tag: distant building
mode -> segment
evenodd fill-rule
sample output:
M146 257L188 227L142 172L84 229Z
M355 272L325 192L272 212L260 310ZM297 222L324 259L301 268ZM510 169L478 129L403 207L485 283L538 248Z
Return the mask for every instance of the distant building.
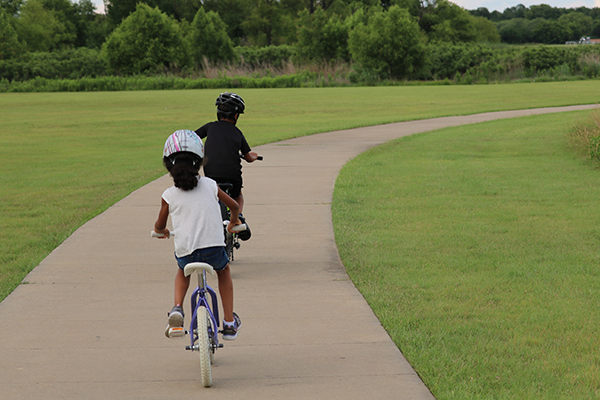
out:
M565 42L565 45L575 45L582 44L586 45L593 44L600 44L600 39L592 39L589 37L581 37L579 41L569 41Z

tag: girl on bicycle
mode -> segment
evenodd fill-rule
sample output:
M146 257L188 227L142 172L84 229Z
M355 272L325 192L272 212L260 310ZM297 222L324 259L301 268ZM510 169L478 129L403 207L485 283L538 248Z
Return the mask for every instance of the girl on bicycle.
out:
M182 305L190 283L190 276L184 276L184 269L187 264L193 262L204 262L210 264L217 271L219 291L222 301L224 318L223 339L232 340L236 339L241 320L233 310L233 286L225 247L219 201L225 203L231 211L231 220L227 228L231 233L233 226L241 224L238 217L239 207L238 203L221 190L213 179L199 176L199 171L204 161L204 148L201 140L195 132L188 130L177 130L166 141L163 153L163 162L173 179L175 185L163 191L161 207L153 230L167 238L171 232L166 228L168 216L171 216L174 232L175 257L179 268L175 276L174 306L168 316L168 324L165 333L169 338L170 328L183 327L184 314Z

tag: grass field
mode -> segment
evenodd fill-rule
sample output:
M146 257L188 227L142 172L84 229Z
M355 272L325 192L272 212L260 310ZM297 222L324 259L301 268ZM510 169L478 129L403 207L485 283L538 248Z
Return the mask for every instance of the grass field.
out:
M0 300L10 293L28 272L79 226L134 190L164 173L160 160L161 148L167 135L177 129L198 127L203 123L214 119L214 100L220 91L213 90L176 91L45 93L0 94L0 165L3 171L0 177L0 216L3 228L0 232ZM243 90L239 92L247 101L247 111L239 124L252 146L313 133L406 120L523 108L595 103L599 101L600 81L461 86Z
M591 399L600 397L600 352L596 334L600 329L600 211L600 171L568 149L566 134L574 122L588 113L568 113L506 120L453 128L403 138L368 151L346 165L337 179L332 209L338 250L348 273L394 340L437 399Z
M555 149L556 153L544 154L527 166L532 170L541 168L556 179L540 187L528 168L519 181L506 170L514 185L506 187L492 164L498 151L486 146L500 141L492 132L511 131L509 122L450 130L443 134L423 134L373 151L389 153L411 144L419 149L412 163L439 167L428 172L440 180L426 182L420 195L406 203L387 198L394 221L411 227L398 237L395 230L381 236L381 226L370 226L374 238L381 237L384 259L404 262L393 268L373 267L375 280L366 282L352 256L341 252L352 276L394 339L439 398L515 398L511 391L526 385L515 393L548 395L551 378L564 373L563 386L552 386L559 395L574 387L589 398L598 395L597 351L577 352L574 360L550 367L540 354L556 352L566 342L573 342L577 350L587 350L597 322L587 320L584 311L596 292L588 287L579 299L574 281L593 284L598 259L591 246L597 245L598 229L589 225L581 242L528 241L541 230L547 236L577 229L558 217L564 208L542 208L570 198L560 185L580 183L570 214L586 215L598 225L588 196L598 173L578 159L570 158L563 148L539 138L529 140L539 126L548 128L558 139L571 117L541 117L536 118L531 129L517 134L501 158L510 166L512 158L521 161L527 158L519 153L523 143L538 143L530 150ZM165 138L176 129L197 127L214 118L214 102L219 90L149 92L0 94L0 198L0 300L10 293L32 268L82 224L139 187L163 174L161 152ZM248 105L239 125L252 146L313 133L406 120L514 109L596 103L600 101L600 81L464 86L240 90ZM512 300L532 315L508 315L521 324L543 327L554 344L543 347L539 336L514 330L511 324L499 319L507 314L502 308ZM360 161L363 175L380 179L382 185L405 187L410 176L386 184L387 175L397 176L403 171L388 161L372 163ZM521 362L533 365L532 369L502 369L506 374L492 380L486 370L497 360L498 371L517 344L525 347ZM514 258L510 269L501 268L509 253L500 251L520 243L511 236L514 225L526 240L527 259ZM570 308L550 310L551 293L566 291L564 300L582 306L575 316L566 315ZM480 208L462 210L461 188L479 194ZM444 237L444 252L438 252L438 238L448 230L448 222L441 217L463 223L455 228L456 240ZM532 286L514 289L513 297L503 297L509 278ZM465 214L484 218L490 208L497 219L480 224L463 219ZM379 285L400 297L401 309L392 297L374 294ZM425 206L415 221L402 221L420 205ZM566 271L561 266L578 256L583 261ZM337 217L353 210L339 208L339 196L333 208ZM478 239L484 234L497 240L483 247ZM504 347L485 348L490 338L504 343ZM539 197L520 197L519 186L527 193L541 191ZM493 271L503 271L480 287L481 280ZM468 140L454 142L451 138L471 132ZM540 387L529 388L537 382L537 371L545 377ZM567 258L561 252L566 249L580 252ZM455 210L451 216L440 215L435 210ZM502 331L492 332L487 317ZM589 337L574 334L576 328L582 328ZM490 135L478 139L477 127ZM349 239L338 237L341 251ZM508 372L520 379L508 384ZM558 317L562 328L550 330ZM411 270L403 270L407 264L424 268ZM344 190L342 175L336 196ZM520 269L528 261L534 270ZM565 339L555 334L562 330L568 333ZM524 224L521 207L528 207ZM546 297L527 296L530 290ZM489 256L494 262L479 267ZM379 204L375 197L363 204ZM544 254L538 253L537 245L543 245ZM443 174L459 166L451 176ZM422 254L434 257L422 262ZM472 350L460 356L460 348ZM511 304L511 313L521 309ZM372 188L373 197L382 195ZM412 307L418 300L425 305ZM461 257L470 263L459 264Z

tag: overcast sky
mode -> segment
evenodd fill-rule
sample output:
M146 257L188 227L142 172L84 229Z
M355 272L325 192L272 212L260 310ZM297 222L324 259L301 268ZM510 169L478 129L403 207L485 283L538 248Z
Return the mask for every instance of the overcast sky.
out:
M533 1L524 0L519 3L518 0L514 1L498 0L450 0L453 2L468 10L476 9L480 7L486 7L490 11L496 10L502 12L507 8L516 6L517 4L522 4L528 7L532 5L547 4L553 7L568 8L574 8L584 6L589 8L600 7L600 0L555 0ZM104 4L102 0L93 0L98 12L104 13Z

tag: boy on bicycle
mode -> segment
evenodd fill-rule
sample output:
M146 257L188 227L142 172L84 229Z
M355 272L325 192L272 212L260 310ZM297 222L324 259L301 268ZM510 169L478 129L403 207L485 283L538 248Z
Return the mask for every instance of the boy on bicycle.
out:
M234 226L240 224L238 217L238 203L220 189L214 180L199 176L199 170L202 166L204 155L202 140L191 130L178 130L168 137L163 150L163 163L173 179L175 185L163 191L161 207L153 229L157 233L169 238L170 232L166 227L169 214L176 234L174 238L175 256L178 266L175 280L174 305L168 316L168 324L164 335L170 338L170 328L183 327L184 317L182 305L190 283L190 276L185 276L184 269L187 264L194 262L204 262L210 264L217 273L219 288L224 314L222 337L226 340L235 340L242 321L233 310L233 288L228 259L225 249L223 230L219 201L224 203L231 209L231 220L227 228L231 233Z
M242 192L243 183L242 178L242 168L240 155L249 163L258 160L258 153L252 152L242 132L236 126L239 116L245 111L245 104L242 98L235 93L220 93L215 103L217 107L217 121L207 123L195 131L200 138L206 138L205 146L206 152L206 164L204 168L204 174L218 183L229 183L234 184L229 194L239 205L239 217L242 223L246 223L247 229L238 233L238 237L242 240L248 240L251 235L250 230L242 214L244 199Z

